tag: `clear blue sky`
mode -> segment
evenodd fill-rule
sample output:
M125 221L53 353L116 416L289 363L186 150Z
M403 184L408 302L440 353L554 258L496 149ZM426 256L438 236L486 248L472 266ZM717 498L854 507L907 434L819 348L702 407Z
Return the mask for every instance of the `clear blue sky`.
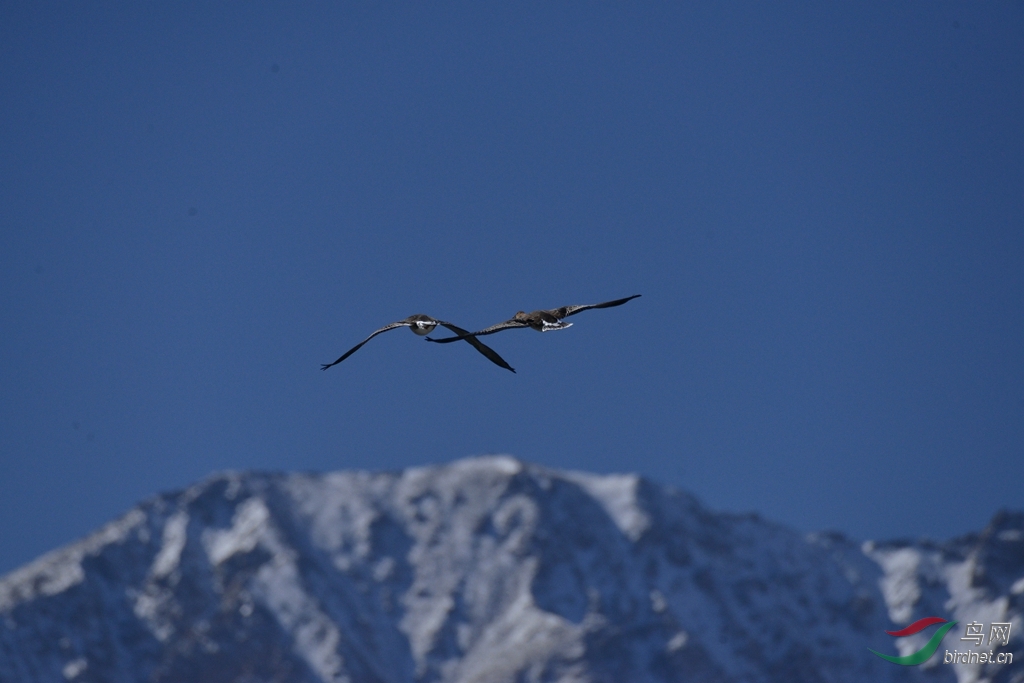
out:
M836 528L856 537L950 536L983 526L998 507L1024 507L1024 7L1020 2L951 3L358 3L61 3L0 3L0 572L90 531L142 499L225 469L391 469L499 452L557 468L635 472L693 492L717 510L753 511L803 530ZM379 326L421 311L475 330L525 310L604 300L642 293L624 307L580 314L565 332L509 331L486 339L519 373L497 369L465 344L432 345L402 329L378 337L340 366L318 370Z

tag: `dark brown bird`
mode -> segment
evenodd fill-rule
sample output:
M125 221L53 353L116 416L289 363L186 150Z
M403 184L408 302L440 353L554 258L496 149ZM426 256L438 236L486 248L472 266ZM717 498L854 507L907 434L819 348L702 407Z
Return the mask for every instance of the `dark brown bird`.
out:
M520 311L511 319L476 332L460 334L457 336L438 339L427 338L428 342L447 343L463 339L469 340L474 337L492 334L508 329L529 327L542 332L565 329L574 323L563 323L563 319L585 310L614 307L621 305L642 295L634 295L629 297L612 301L597 304L564 306L560 308L545 310L539 310L528 313Z
M438 320L423 314L415 314L403 320L389 324L375 331L364 340L349 350L335 361L329 364L323 364L321 369L324 370L343 361L355 352L371 339L384 332L401 327L409 327L415 334L423 336L428 334L440 325L450 330L459 336L450 339L464 339L478 351L498 366L514 372L516 371L498 354L492 349L476 339L465 330L445 321Z

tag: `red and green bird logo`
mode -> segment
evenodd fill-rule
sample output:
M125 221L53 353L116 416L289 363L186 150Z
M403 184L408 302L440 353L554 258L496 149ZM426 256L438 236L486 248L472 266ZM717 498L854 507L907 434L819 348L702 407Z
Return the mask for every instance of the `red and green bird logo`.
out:
M926 617L916 621L903 629L895 631L885 631L889 635L895 637L903 637L915 634L937 623L946 624L938 629L926 645L914 653L901 657L886 655L868 648L874 654L886 660L896 664L908 666L921 664L929 659L936 651L942 639L951 628L956 625L956 621L950 622L938 617Z

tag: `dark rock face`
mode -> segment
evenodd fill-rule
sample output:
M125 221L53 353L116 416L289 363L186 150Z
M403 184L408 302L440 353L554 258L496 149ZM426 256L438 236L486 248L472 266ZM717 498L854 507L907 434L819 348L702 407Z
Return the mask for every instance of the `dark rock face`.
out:
M0 578L0 682L344 682L706 682L1024 681L1024 514L1001 512L981 534L942 543L855 543L838 534L801 535L752 515L713 514L691 497L627 475L601 476L553 471L496 456L392 474L344 472L315 475L226 474L142 504L91 536ZM942 649L923 666L900 667L870 653L908 654L922 647L934 629L897 641L883 633L932 614L959 622L1013 623L1009 644L997 649L1015 654L1014 664L943 664ZM962 629L949 632L946 647L963 650Z

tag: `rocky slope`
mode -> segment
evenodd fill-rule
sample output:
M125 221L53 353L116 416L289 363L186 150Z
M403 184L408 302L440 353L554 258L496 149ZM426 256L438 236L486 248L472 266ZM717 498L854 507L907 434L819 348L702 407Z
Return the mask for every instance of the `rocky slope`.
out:
M758 682L1024 681L1024 513L999 513L983 533L947 542L856 543L835 533L806 536L754 516L712 513L691 496L628 475L602 476L548 470L501 456L393 473L222 474L180 493L151 499L77 544L55 551L0 579L0 682L397 682L658 681ZM1012 664L944 664L942 648L968 650L962 626L950 632L935 656L922 666L898 666L869 653L909 654L926 643L935 629L897 640L883 633L932 614L965 623L1011 622Z

